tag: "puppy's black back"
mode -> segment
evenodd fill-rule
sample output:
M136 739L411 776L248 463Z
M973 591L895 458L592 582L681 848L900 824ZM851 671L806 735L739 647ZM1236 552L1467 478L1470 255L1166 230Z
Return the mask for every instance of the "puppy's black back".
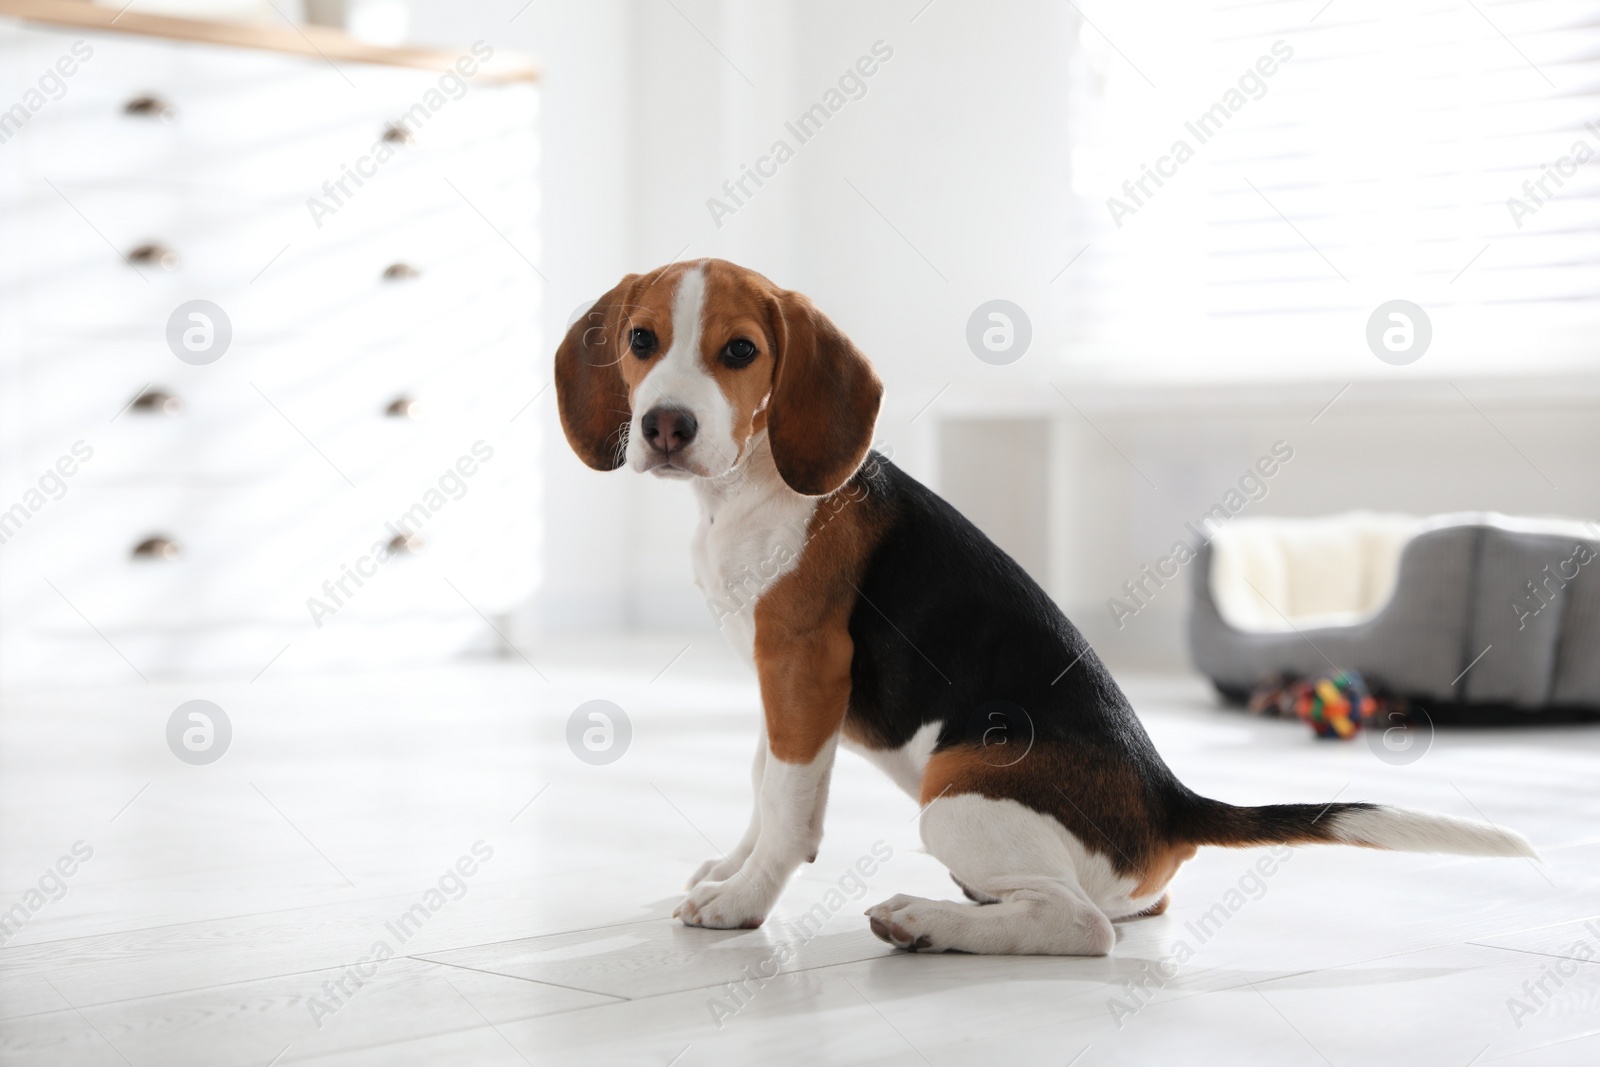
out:
M884 530L866 565L849 627L854 644L850 714L853 727L883 747L900 747L927 722L942 721L936 751L967 743L988 746L996 763L1019 756L1027 746L1069 743L1117 753L1160 782L1171 779L1120 688L1078 630L1023 568L945 501L875 452L856 478L861 506L875 510Z

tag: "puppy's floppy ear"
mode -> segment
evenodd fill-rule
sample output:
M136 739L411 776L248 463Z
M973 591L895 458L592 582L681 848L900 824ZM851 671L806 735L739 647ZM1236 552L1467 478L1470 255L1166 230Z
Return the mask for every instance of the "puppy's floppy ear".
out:
M768 411L769 444L779 474L794 491L810 496L828 495L843 485L857 470L869 449L884 387L869 362L844 334L802 294L786 291L776 294L777 359Z
M629 274L570 326L555 355L554 373L561 424L573 451L591 468L605 472L619 468L625 461L626 430L631 418L629 391L618 366L625 352L621 334L634 284L640 276Z

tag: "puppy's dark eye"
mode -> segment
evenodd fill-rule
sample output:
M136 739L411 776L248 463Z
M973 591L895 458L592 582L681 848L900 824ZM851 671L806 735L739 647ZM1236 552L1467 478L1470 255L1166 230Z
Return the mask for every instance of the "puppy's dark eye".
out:
M721 354L723 363L734 368L748 366L760 352L755 344L746 338L738 338L728 343Z
M647 358L656 350L658 343L656 336L652 331L642 328L635 328L630 331L629 340L630 350L641 359Z

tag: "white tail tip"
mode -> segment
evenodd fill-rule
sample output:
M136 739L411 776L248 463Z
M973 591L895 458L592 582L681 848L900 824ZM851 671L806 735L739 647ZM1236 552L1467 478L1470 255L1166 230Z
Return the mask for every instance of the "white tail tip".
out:
M1351 844L1397 851L1443 853L1465 855L1540 858L1533 846L1519 833L1487 824L1440 814L1388 807L1342 811L1331 819L1333 833L1338 840Z

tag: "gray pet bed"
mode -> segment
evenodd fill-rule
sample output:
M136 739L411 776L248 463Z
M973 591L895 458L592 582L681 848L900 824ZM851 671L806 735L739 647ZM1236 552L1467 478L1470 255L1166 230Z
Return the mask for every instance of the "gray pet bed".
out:
M1274 674L1304 678L1338 668L1359 670L1375 692L1411 698L1433 712L1454 708L1521 712L1573 712L1584 718L1600 709L1600 543L1600 528L1591 523L1515 519L1493 514L1450 515L1426 519L1359 513L1314 520L1236 519L1220 530L1196 557L1189 637L1194 664L1229 699L1242 700L1252 687Z

